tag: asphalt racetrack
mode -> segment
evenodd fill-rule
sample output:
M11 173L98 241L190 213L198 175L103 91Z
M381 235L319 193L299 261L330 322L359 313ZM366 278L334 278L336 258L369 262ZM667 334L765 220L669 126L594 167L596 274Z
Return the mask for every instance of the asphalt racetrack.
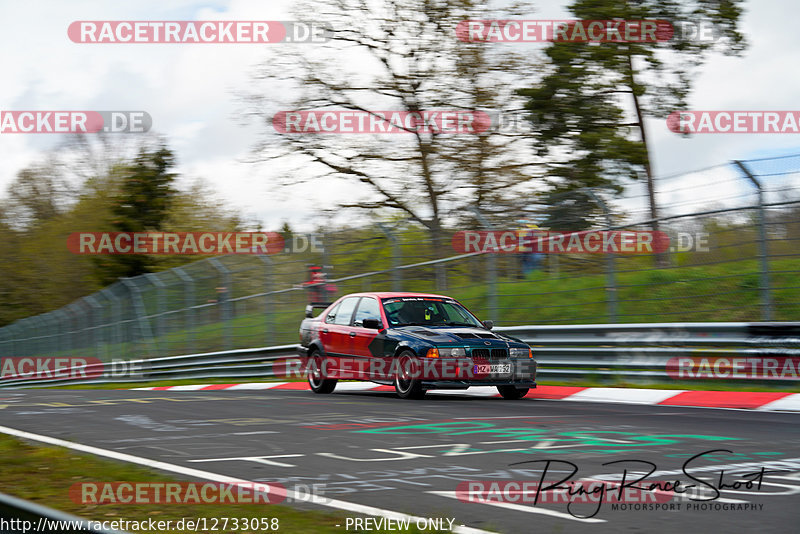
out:
M258 482L277 482L298 491L316 486L318 496L426 518L455 518L453 525L495 532L795 532L800 521L800 414L755 411L552 401L528 399L518 401L431 393L422 401L402 401L390 392L338 392L319 396L307 391L236 391L17 390L0 392L0 425L10 428L181 466ZM533 505L533 491L524 492L508 482L539 482L546 467L545 483L585 478L607 483L607 502L578 501L568 509L566 492L540 491L540 501ZM625 469L629 480L653 469L643 483L680 481L681 495L642 490L622 503L608 495ZM501 493L474 495L485 502L469 502L469 493L456 491L461 482L473 482L472 488L501 489ZM315 504L294 503L297 507L325 509Z

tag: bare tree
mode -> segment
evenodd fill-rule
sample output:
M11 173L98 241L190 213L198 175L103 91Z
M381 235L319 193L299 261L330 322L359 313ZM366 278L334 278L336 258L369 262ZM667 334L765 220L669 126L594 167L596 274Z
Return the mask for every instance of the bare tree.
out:
M300 45L260 67L254 78L264 85L247 98L252 112L265 121L266 137L254 148L258 161L282 159L296 163L296 171L275 178L283 186L337 179L353 189L352 198L336 207L401 214L427 228L436 257L444 253L444 224L473 217L465 208L473 206L494 210L521 195L530 193L536 169L531 133L498 128L496 120L485 132L462 134L427 133L417 130L402 134L342 135L274 133L271 122L276 110L336 110L421 112L427 110L484 111L497 120L497 112L510 113L523 108L515 90L521 79L536 74L535 55L514 53L509 46L462 42L455 33L458 22L468 19L497 18L483 2L407 0L325 0L300 13L312 13L332 29L330 41L323 46ZM283 93L275 95L275 87L284 87ZM290 94L288 101L279 97Z

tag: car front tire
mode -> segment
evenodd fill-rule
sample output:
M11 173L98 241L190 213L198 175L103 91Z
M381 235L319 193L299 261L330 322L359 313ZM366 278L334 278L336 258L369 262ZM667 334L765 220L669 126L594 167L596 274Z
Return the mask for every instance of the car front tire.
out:
M337 383L337 379L330 379L325 377L324 372L323 358L318 352L314 352L309 358L308 371L308 382L311 389L314 393L321 394L330 394L335 388Z
M500 394L504 399L509 400L518 400L522 398L529 392L529 388L517 388L512 385L501 385L496 387Z
M397 368L394 379L394 386L397 394L400 398L407 399L420 399L424 397L425 391L422 386L421 380L417 378L420 374L420 365L418 360L414 354L410 351L404 351L397 357Z

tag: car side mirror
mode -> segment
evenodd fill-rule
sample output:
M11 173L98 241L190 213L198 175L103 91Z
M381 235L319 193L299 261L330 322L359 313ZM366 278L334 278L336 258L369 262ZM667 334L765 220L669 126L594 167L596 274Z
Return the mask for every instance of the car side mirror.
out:
M313 316L313 306L311 305L307 305L305 309L305 317L308 318L312 318Z
M493 328L494 324L494 322L490 320L487 320L482 323L486 329L490 330Z
M379 319L369 318L363 320L362 324L364 328L380 330L383 327Z

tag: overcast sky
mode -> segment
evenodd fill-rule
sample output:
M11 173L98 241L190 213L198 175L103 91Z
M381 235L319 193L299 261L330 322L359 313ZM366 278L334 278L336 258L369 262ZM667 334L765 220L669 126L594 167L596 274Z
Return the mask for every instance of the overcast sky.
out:
M0 2L0 38L2 42L0 100L1 110L146 110L153 118L154 130L165 136L178 157L182 175L206 178L229 204L264 222L265 229L274 229L284 219L302 227L310 205L325 206L344 191L316 186L278 192L272 183L280 167L258 166L244 162L261 130L256 124L243 125L236 112L242 108L235 90L247 87L254 66L280 52L281 44L75 44L68 39L67 28L75 20L291 20L291 1L236 0L209 2L182 0L78 1L14 1ZM713 56L695 79L689 109L704 110L798 110L800 41L793 12L798 7L790 0L764 0L748 2L742 27L752 46L742 57ZM662 119L648 122L656 176L664 176L740 159L800 153L800 134L750 134L696 135L687 139L670 132ZM62 140L58 134L0 134L0 191L4 193L7 185L19 170L42 159L44 153ZM537 1L537 18L565 18L564 1ZM668 188L678 190L667 201L680 201L681 182L672 182ZM729 191L711 190L709 199L734 192L732 184ZM698 200L694 192L687 197Z

